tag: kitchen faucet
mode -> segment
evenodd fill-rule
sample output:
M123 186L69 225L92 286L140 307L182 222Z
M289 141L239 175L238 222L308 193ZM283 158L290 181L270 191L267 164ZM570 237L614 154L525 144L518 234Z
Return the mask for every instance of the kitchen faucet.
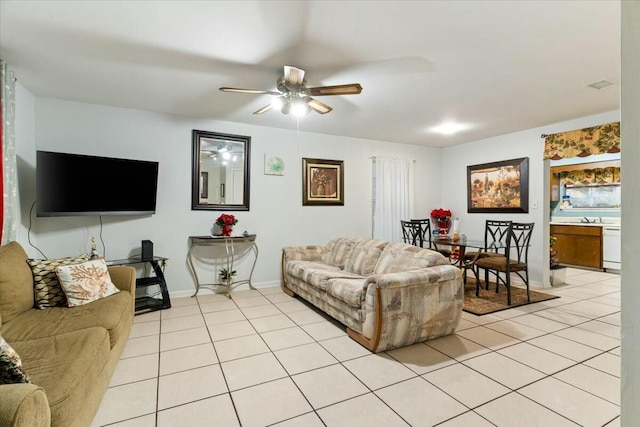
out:
M582 217L584 218L580 221L586 223L590 223L589 219L586 217Z

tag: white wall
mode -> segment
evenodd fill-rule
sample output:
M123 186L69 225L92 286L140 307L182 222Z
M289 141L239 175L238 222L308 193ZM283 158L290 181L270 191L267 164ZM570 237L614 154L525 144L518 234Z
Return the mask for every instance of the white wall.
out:
M622 89L621 103L622 113L621 131L622 151L622 196L623 200L622 209L622 277L622 324L621 329L622 345L621 352L622 358L621 381L621 426L640 426L640 363L640 313L637 306L640 299L640 288L637 281L640 276L640 264L637 260L637 255L640 251L640 223L637 218L640 207L640 143L640 78L640 25L640 2L623 1L622 6Z
M16 149L18 180L18 192L20 200L19 207L20 211L19 216L21 218L20 223L17 228L17 241L26 243L29 223L29 215L32 202L35 197L35 97L19 83L16 83Z
M442 206L452 210L454 216L459 216L461 221L461 233L466 234L468 238L483 240L485 221L489 219L500 219L535 223L529 257L531 282L539 284L548 283L548 278L543 277L545 273L545 253L548 254L548 218L544 217L548 209L549 200L545 177L548 173L543 162L544 140L541 135L577 129L620 120L619 112L616 111L559 123L455 146L443 149L443 169L442 182L443 187ZM513 214L491 214L467 213L467 166L522 157L529 157L529 213Z
M25 175L31 175L31 184L20 189L23 205L30 205L35 198L34 180L35 149L159 161L159 175L157 213L149 217L103 217L103 236L107 247L106 258L125 258L138 251L142 239L153 240L155 254L171 258L165 274L172 294L188 294L195 287L186 265L189 235L208 234L219 211L191 211L191 130L195 129L251 136L251 208L249 212L238 212L237 231L247 230L258 235L260 254L254 277L254 283L279 282L281 250L283 246L325 243L334 236L354 235L371 236L370 156L382 155L415 159L418 188L416 196L416 215L422 216L441 199L441 150L410 145L291 131L210 120L200 120L133 110L35 97L35 147L27 141L18 141L22 155L32 168ZM88 251L90 236L98 237L99 227L98 217L35 218L32 240L49 257L68 256ZM345 206L302 207L302 157L344 160L345 176ZM286 164L285 177L263 175L265 153L282 157ZM31 256L39 256L22 235L20 241Z

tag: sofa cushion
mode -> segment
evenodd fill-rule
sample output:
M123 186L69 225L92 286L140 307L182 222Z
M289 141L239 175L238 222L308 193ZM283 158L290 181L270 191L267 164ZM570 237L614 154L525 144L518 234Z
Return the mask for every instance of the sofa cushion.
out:
M440 265L448 265L449 261L444 256L437 252L429 249L424 249L411 245L403 243L389 243L383 250L374 270L374 274L396 273Z
M45 390L51 410L52 418L52 425L80 425L77 419L86 419L86 411L95 412L99 405L99 400L106 389L108 377L104 372L108 365L110 354L109 334L102 328L88 328L81 330L34 340L13 343L17 351L21 353L25 369L31 377L33 382ZM91 419L95 414L89 414Z
M117 293L119 291L111 281L106 263L101 259L88 261L80 264L61 266L56 267L55 271L61 286L66 296L68 307L81 306Z
M21 359L17 352L8 344L4 338L0 334L0 384L30 383L29 378L23 369Z
M346 259L344 270L363 276L367 276L372 274L380 256L384 248L389 242L376 239L367 239L358 243L352 248L350 256Z
M309 284L322 290L326 290L326 285L328 280L338 278L361 278L361 276L341 270L336 267L325 264L321 262L295 260L286 262L286 273Z
M28 257L23 248L16 242L12 242L4 246L0 247L0 315L2 319L2 323L6 323L10 321L18 315L32 308L34 303L33 288L33 278L29 267L26 261Z
M29 259L28 263L31 268L33 275L32 281L35 294L35 305L39 308L59 307L66 306L67 302L55 271L57 266L76 264L88 261L89 256L85 253L77 257L70 257L58 259Z
M326 286L326 290L327 294L346 303L352 307L360 308L362 304L364 285L367 279L363 278L355 279L339 278L329 280Z
M336 238L331 240L327 245L330 251L323 255L323 261L327 264L336 267L340 269L344 269L347 261L350 257L352 251L355 246L365 240L369 240L369 239L357 237L345 237L341 238Z
M66 333L93 327L103 327L108 331L112 347L122 336L129 332L127 322L121 320L127 316L132 316L132 294L122 291L118 293L86 305L71 308L61 307L55 307L43 310L32 309L21 314L12 321L3 325L2 333L9 342L23 341L42 338L58 334Z

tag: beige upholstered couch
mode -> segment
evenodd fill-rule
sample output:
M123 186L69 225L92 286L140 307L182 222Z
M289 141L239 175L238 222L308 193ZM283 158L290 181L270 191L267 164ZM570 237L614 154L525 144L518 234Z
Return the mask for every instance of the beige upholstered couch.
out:
M454 331L460 321L463 305L462 272L438 252L405 244L364 238L347 237L333 239L327 245L282 248L283 289L290 295L298 295L347 326L349 336L373 352L378 352L411 344L450 334Z
M27 261L27 255L18 243L13 242L0 248L0 333L21 358L23 369L31 380L31 384L0 384L0 426L65 426L89 426L94 418L130 333L133 321L135 293L135 269L128 267L109 267L110 278L120 292L85 305L71 308L57 307L42 309L34 308L34 286L32 273Z

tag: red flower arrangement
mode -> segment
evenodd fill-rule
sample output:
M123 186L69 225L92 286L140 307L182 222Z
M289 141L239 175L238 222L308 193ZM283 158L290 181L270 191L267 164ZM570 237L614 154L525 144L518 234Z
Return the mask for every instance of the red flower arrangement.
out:
M452 215L451 211L447 209L438 208L431 211L431 218L438 222L449 222Z
M237 224L238 220L236 219L234 215L228 214L221 214L214 223L220 227L222 236L230 236L233 229L233 225Z

